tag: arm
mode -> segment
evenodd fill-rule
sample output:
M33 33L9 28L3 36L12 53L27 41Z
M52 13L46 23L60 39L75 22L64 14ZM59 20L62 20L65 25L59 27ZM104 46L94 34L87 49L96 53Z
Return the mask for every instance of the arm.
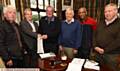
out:
M76 45L75 43L76 48L79 48L81 46L82 34L82 27L79 22L77 22L78 24L77 23L76 34Z
M9 61L10 60L10 56L9 55L6 47L4 46L5 42L5 37L6 35L4 29L3 31L3 27L2 29L0 25L0 55L5 62ZM0 22L0 24L1 24L1 23Z

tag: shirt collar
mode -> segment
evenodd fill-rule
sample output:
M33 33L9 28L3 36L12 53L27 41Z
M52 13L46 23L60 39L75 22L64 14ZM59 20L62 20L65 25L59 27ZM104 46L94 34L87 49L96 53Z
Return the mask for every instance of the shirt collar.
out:
M55 19L54 15L53 18L52 16L50 21L54 21ZM46 16L45 20L48 20L48 17Z
M108 25L114 21L117 17L116 15L112 20L109 21L105 19L106 25Z
M72 24L70 23L74 22L74 18L72 18L72 20L68 22L68 20L65 20L65 22L69 23L67 24Z

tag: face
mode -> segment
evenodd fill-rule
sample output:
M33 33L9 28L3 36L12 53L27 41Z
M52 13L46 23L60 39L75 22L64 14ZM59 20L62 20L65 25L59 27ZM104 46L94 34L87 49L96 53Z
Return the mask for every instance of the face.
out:
M25 15L26 20L31 21L32 21L32 11L27 11L26 10Z
M11 22L14 22L16 19L16 10L14 9L8 9L6 13L4 15L6 19L7 20Z
M48 17L52 17L53 15L53 9L50 7L48 7L46 11L47 18Z
M81 8L80 10L79 8L78 15L81 19L85 19L85 18L87 14L86 10L83 8Z
M105 7L104 13L106 20L110 21L111 20L117 15L116 10L115 12L115 7L111 6L106 6L108 7Z
M72 11L66 11L65 16L66 14L66 19L67 21L71 21L73 17L74 16Z

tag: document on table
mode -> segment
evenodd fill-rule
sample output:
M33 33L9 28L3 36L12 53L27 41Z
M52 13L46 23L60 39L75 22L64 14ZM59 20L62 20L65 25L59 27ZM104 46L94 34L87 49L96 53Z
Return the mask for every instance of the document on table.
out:
M43 38L42 40L39 36L37 39L37 53L44 53L43 42Z
M85 61L85 59L75 58L74 58L71 63L70 62L66 71L81 71L82 69L82 67Z
M39 56L43 59L44 58L53 57L57 56L53 53L46 53L42 54L39 54Z
M87 59L84 65L84 68L92 69L97 70L99 71L100 69L100 67L98 65L100 64L92 60L89 60Z

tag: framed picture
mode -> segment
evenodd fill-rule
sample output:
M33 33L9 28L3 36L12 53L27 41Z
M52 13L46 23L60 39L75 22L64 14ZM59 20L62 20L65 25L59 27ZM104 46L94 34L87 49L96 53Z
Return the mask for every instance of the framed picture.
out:
M63 4L67 6L71 6L71 0L64 0L63 3Z
M62 10L67 10L65 9L69 7L73 8L73 0L62 0Z

